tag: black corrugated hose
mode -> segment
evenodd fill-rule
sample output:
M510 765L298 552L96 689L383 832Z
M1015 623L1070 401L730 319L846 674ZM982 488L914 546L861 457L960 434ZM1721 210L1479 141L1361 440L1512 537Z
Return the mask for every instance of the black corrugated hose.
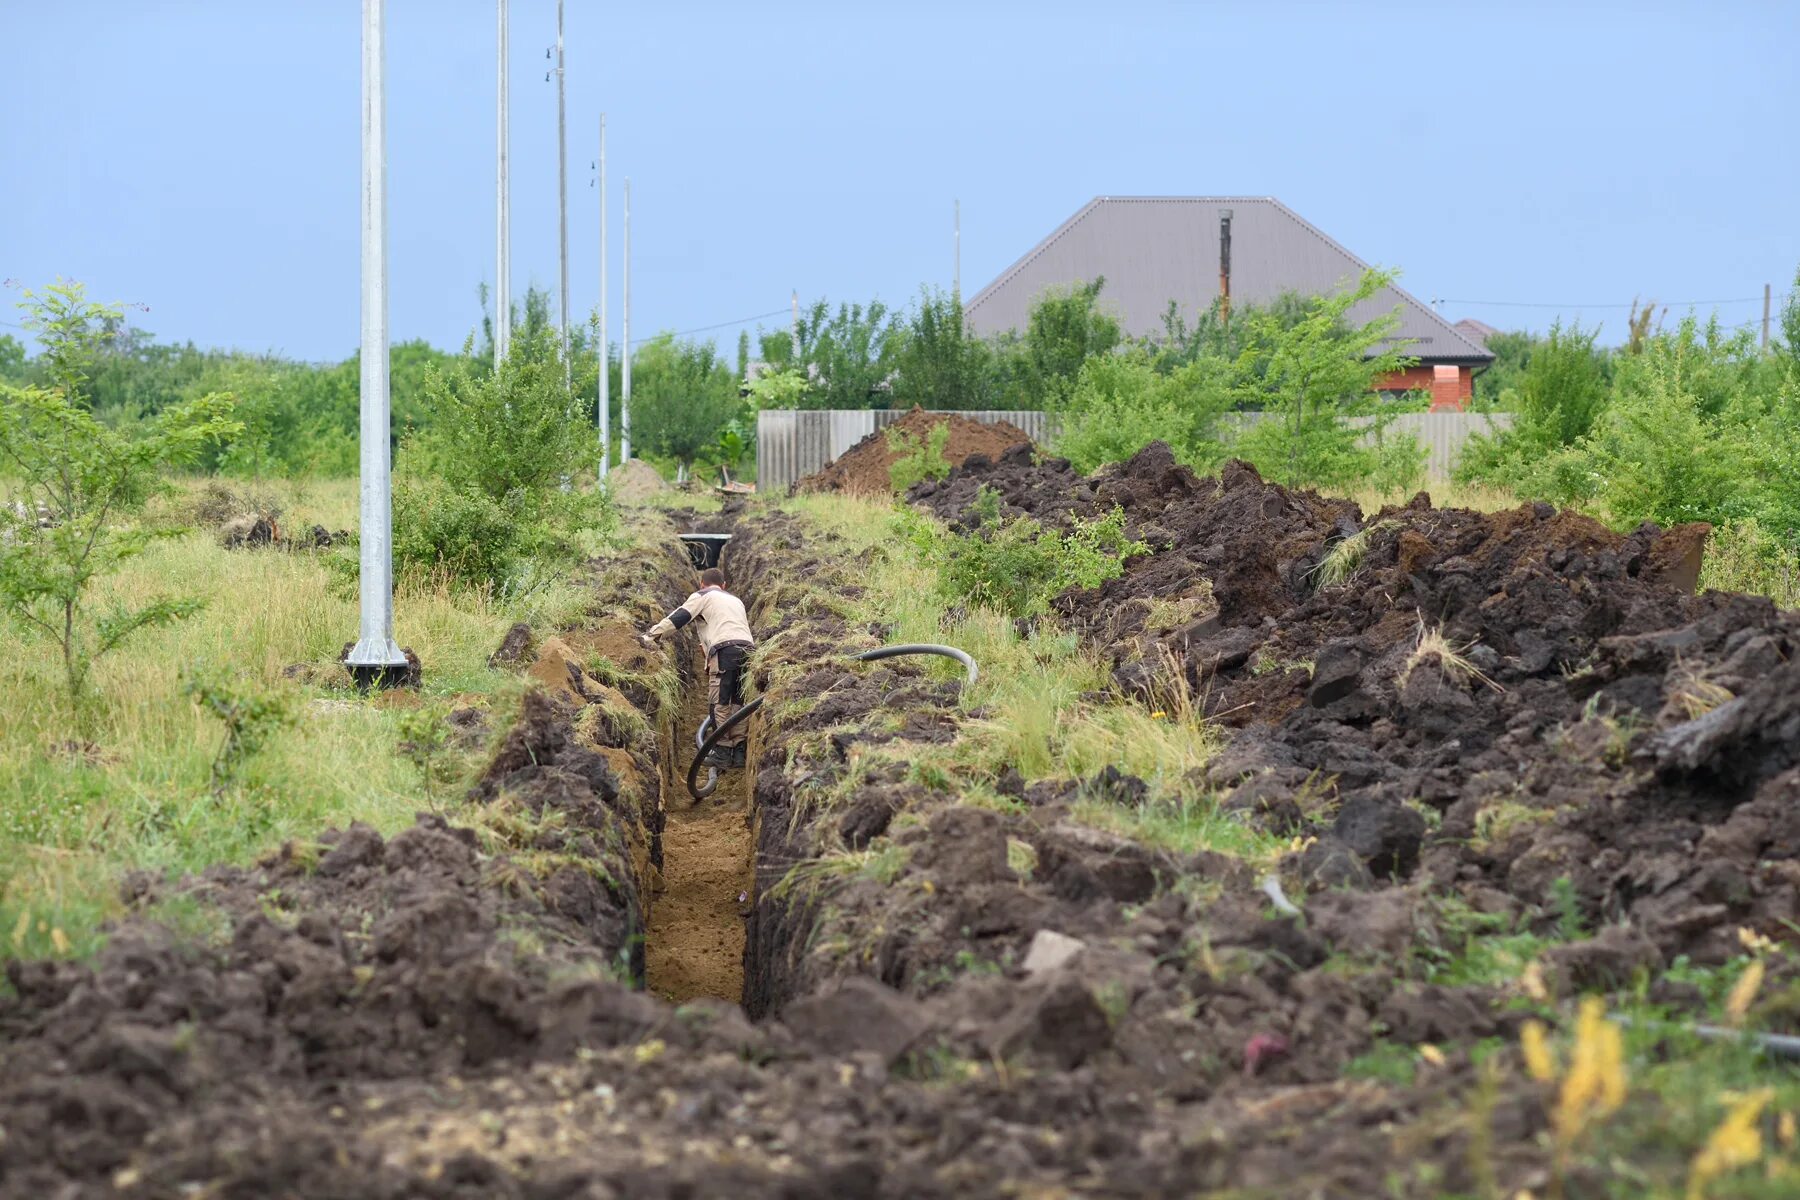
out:
M701 741L699 750L689 768L686 781L689 792L696 802L710 796L717 788L717 770L711 768L707 782L703 785L698 782L699 771L707 756L723 735L742 722L761 707L764 697L758 697L742 707ZM905 644L880 647L849 656L851 661L873 661L900 656L926 654L953 658L965 667L967 685L973 685L979 677L979 668L975 660L963 650L951 646L932 644ZM711 719L710 715L701 725L697 738L704 734Z

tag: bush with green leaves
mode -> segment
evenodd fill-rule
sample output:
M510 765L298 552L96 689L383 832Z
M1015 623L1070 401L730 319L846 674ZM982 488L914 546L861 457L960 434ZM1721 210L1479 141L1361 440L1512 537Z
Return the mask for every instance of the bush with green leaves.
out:
M129 433L113 428L92 415L86 390L97 349L120 309L87 300L80 284L62 283L25 295L26 325L40 340L43 384L0 385L0 473L12 479L0 511L0 606L15 622L51 640L60 650L67 694L80 719L85 719L84 697L94 663L136 633L180 620L202 607L195 597L159 597L134 606L119 604L96 613L93 598L95 586L156 540L182 531L139 521L147 501L168 488L162 474L167 468L193 465L206 450L237 433L230 397L213 394L174 404Z
M218 718L224 726L224 737L211 765L210 788L215 798L222 798L239 780L244 765L276 733L293 722L293 712L286 696L262 691L237 676L218 669L203 667L191 671L184 680L183 690L205 710Z
M999 515L998 494L984 487L973 507L981 526L966 538L937 533L934 527L915 522L899 532L937 562L940 588L953 600L992 607L1014 617L1031 617L1047 612L1052 599L1072 587L1093 588L1123 573L1127 559L1149 552L1150 546L1125 535L1125 512L1117 507L1103 517L1090 520L1075 517L1067 534L1046 528L1030 516L1004 521Z
M442 571L473 585L514 591L536 566L569 561L584 530L604 529L612 518L603 496L571 484L593 459L592 429L564 387L559 336L549 325L521 332L498 371L469 355L427 373L423 391L437 415L432 424L404 441L395 477L394 560L402 570Z
M1164 373L1156 370L1149 352L1138 350L1092 358L1083 364L1053 448L1085 473L1105 464L1126 460L1152 440L1167 442L1177 459L1201 471L1215 468L1226 454L1223 420L1232 402L1230 362L1214 357L1200 357Z
M1352 288L1308 299L1303 316L1291 321L1272 310L1252 310L1244 319L1242 350L1234 369L1236 399L1242 407L1262 410L1264 416L1238 439L1232 451L1253 463L1266 477L1288 485L1345 489L1362 486L1379 472L1387 487L1403 486L1423 473L1424 451L1414 438L1387 436L1386 429L1403 408L1374 390L1382 379L1415 363L1397 342L1398 314L1386 313L1357 326L1346 323L1350 310L1393 283L1393 272L1368 270Z
M948 422L942 422L932 427L923 440L897 426L889 427L884 434L889 448L900 456L890 465L890 485L898 493L905 493L914 485L926 479L941 480L949 474L951 467L944 453L950 431Z

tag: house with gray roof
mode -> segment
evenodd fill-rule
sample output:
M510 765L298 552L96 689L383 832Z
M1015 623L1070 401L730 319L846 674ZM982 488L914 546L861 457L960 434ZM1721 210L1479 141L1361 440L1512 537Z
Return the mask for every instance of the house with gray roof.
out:
M1227 284L1231 304L1267 304L1285 292L1323 295L1355 282L1368 265L1273 197L1096 197L965 303L966 327L983 337L1026 328L1033 303L1049 289L1105 278L1101 302L1131 337L1158 336L1171 299L1187 317L1210 310ZM1433 408L1464 408L1472 396L1472 375L1493 361L1493 354L1401 288L1388 287L1350 310L1349 319L1360 322L1399 309L1398 336L1419 365L1382 382L1383 389L1429 390ZM1229 271L1221 260L1222 230L1229 218Z

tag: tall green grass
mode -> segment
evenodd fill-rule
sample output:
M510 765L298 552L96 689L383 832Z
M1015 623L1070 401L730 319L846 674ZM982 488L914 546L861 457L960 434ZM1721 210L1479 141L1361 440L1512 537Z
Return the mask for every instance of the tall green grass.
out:
M417 653L426 668L423 693L361 694L284 678L284 669L325 677L358 631L358 603L317 552L222 549L209 529L157 543L99 590L99 604L171 593L198 596L208 603L201 615L131 641L96 668L92 745L79 743L53 648L16 627L3 627L7 652L0 660L0 955L79 953L95 944L99 923L119 910L118 879L128 869L176 872L249 859L282 843L358 819L394 831L427 805L419 773L395 751L403 709L422 703L480 702L518 686L485 661L513 620L553 627L574 620L587 597L570 582L552 585L510 604L432 582L403 585L395 601L397 638ZM183 672L202 665L223 669L252 687L287 694L296 720L250 762L241 785L217 799L208 790L210 768L223 728L182 692ZM353 525L355 482L336 481L303 494L281 490L288 527Z

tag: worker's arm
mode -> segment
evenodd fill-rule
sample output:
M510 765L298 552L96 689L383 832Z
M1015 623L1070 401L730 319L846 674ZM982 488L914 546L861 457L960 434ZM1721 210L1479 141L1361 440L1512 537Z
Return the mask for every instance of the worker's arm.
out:
M649 629L643 637L651 642L670 632L680 629L690 622L698 609L701 596L698 592L689 596L686 601Z

